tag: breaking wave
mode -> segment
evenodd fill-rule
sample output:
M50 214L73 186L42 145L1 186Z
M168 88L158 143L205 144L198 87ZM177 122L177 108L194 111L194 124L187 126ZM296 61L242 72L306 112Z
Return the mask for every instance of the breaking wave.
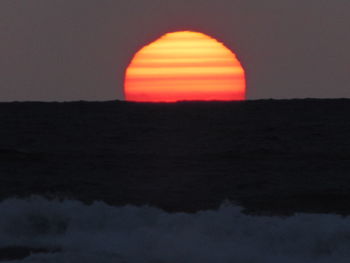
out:
M335 215L315 214L300 214L289 217L250 216L242 213L240 207L225 205L215 211L203 211L195 214L177 213L168 213L152 207L136 207L132 206L114 207L98 202L88 206L77 201L51 201L37 197L26 200L9 199L0 203L0 247L21 246L35 248L45 248L57 251L53 253L34 254L24 259L10 262L58 262L87 263L91 262L106 263L164 263L267 263L303 263L348 262L350 255L350 218Z

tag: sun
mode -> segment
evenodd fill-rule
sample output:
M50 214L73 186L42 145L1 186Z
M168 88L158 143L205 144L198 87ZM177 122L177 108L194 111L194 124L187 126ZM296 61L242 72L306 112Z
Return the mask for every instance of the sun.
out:
M217 100L228 101L245 99L246 89L245 71L234 53L222 43L209 36L202 33L189 31L180 31L178 32L168 33L146 46L136 53L126 71L124 87L125 98L127 101L146 102L172 102L188 100L195 101L201 100L206 101Z

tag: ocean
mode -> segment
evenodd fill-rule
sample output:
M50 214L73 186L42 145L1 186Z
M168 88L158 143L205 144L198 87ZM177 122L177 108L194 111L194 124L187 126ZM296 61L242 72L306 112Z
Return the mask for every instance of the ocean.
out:
M350 218L327 214L297 214L289 217L267 216L253 216L242 213L242 208L228 204L224 204L216 210L207 210L194 213L168 213L156 208L147 206L138 207L130 206L113 207L101 202L85 205L78 201L51 201L37 196L26 200L9 199L0 203L0 247L23 247L40 250L46 250L45 253L34 253L23 259L3 262L63 262L136 263L168 263L172 262L193 263L197 262L206 263L247 263L272 263L276 262L297 263L319 263L348 262L350 255Z
M236 102L183 102L171 104L130 103L117 101L106 102L36 103L0 103L0 262L147 262L151 263L206 262L258 263L291 262L348 262L350 250L350 179L350 101L345 99L333 100L307 100L271 100Z

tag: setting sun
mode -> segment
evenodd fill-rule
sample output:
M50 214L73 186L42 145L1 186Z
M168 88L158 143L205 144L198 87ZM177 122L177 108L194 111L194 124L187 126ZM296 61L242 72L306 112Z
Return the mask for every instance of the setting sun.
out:
M222 44L213 38L199 32L183 31L166 34L154 42L144 47L136 53L126 71L124 92L126 100L130 101L149 102L172 102L184 100L221 100L225 101L238 100L244 100L246 89L245 73L243 68L234 53Z

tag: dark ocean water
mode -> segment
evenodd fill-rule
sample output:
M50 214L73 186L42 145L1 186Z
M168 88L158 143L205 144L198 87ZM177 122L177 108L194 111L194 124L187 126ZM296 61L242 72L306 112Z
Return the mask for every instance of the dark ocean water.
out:
M349 219L340 215L349 215L350 187L350 100L301 100L279 101L268 100L240 102L187 102L172 104L144 104L120 102L30 103L1 103L0 109L0 261L17 258L21 262L278 262L344 262L348 257L350 245Z

